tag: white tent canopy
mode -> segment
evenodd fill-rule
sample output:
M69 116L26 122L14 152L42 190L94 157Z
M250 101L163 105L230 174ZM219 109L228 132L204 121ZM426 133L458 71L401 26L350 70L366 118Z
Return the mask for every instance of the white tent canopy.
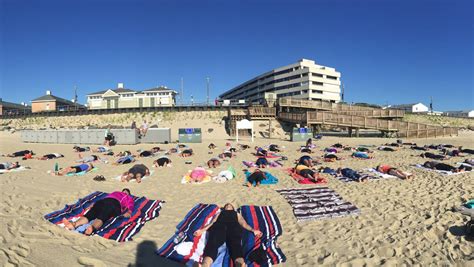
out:
M253 125L253 121L250 121L246 119L242 119L244 120L238 121L236 123L236 140L238 143L239 139L239 130L244 129L250 129L251 131L251 139L253 143L254 141L254 136Z

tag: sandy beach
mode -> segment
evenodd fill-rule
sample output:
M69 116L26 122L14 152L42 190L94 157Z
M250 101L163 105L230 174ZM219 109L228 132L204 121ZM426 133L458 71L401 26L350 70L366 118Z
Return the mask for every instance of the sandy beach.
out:
M312 185L300 185L280 169L268 170L279 179L279 184L254 188L243 187L242 160L255 160L251 149L237 153L237 157L223 164L216 172L231 165L237 170L237 178L222 184L212 182L200 185L180 184L181 178L190 169L204 163L211 157L222 151L226 141L224 135L216 135L211 140L207 138L200 144L190 144L196 154L188 159L194 163L186 166L184 159L172 154L173 168L155 169L154 175L140 184L112 181L113 177L127 170L132 165L114 166L110 164L98 163L99 170L79 177L54 177L47 173L57 161L61 167L73 165L78 158L71 145L37 144L22 143L19 133L0 132L0 153L9 153L30 148L38 155L50 153L62 153L66 157L56 160L43 161L37 160L20 161L31 170L0 174L1 197L0 206L0 219L3 225L0 229L0 266L180 266L153 253L173 235L176 226L196 203L214 203L220 205L230 202L239 205L271 205L278 214L284 231L278 242L288 259L282 266L378 266L384 264L388 266L465 266L474 265L474 245L462 236L455 235L467 220L465 216L452 212L450 208L474 197L474 172L451 176L446 176L414 168L408 165L426 161L418 156L421 152L404 149L397 152L375 151L373 160L359 160L350 158L350 152L342 152L345 160L322 165L333 167L350 167L357 170L387 163L404 170L412 172L416 177L412 180L387 179L360 183L343 183L329 176L327 185L361 210L361 215L297 223L290 204L274 189L308 187ZM119 243L96 236L88 237L63 229L48 222L42 217L46 214L59 209L94 191L112 192L128 186L134 195L166 201L158 218L147 223L131 242ZM396 140L377 138L344 138L328 137L316 142L318 149L314 157L323 155L321 149L338 142L351 146L362 145L378 145ZM404 140L420 144L445 143L473 148L474 132L462 132L458 137ZM290 159L284 163L286 167L291 167L294 160L302 156L297 150L301 144L275 139L256 139L255 145L265 145L271 142L285 147L283 154ZM146 149L154 146L153 145L115 146L114 151ZM108 181L96 182L91 179L98 174L104 175ZM137 161L151 167L153 158L145 158ZM210 156L207 146L212 141L217 147ZM447 160L451 165L468 157ZM9 158L1 157L0 162L13 161ZM159 147L170 148L176 144L167 144ZM251 144L245 138L241 143Z

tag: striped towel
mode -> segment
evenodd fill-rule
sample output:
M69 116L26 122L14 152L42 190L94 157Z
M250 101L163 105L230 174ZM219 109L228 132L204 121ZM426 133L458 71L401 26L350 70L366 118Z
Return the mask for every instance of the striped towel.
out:
M277 168L282 167L282 164L280 162L276 161L268 161L268 163L267 167ZM258 166L255 162L251 161L242 161L242 162L245 167L252 168L258 168Z
M441 170L437 170L424 167L422 164L415 164L414 167L422 169L428 171L435 172L440 174L449 176L454 175L455 175L466 173L471 171L454 172Z
M197 230L210 223L212 219L220 210L217 205L209 204L198 204L187 214L182 222L177 226L177 230L174 236L167 241L164 246L157 251L158 255L190 266L195 262L201 262L206 240L207 233L203 233L201 237L194 237L193 233ZM263 234L262 238L256 240L252 233L245 231L243 238L243 248L246 259L250 253L257 248L263 248L267 256L267 262L261 266L269 266L286 261L286 257L276 243L277 237L282 234L282 227L276 214L270 206L243 206L238 210L250 226L260 230ZM227 249L224 244L219 250L219 254L212 266L233 266ZM246 261L249 266L258 266L247 259Z
M297 221L312 220L330 218L340 217L359 214L360 210L350 202L343 200L341 196L331 189L326 187L316 187L314 188L296 188L275 190L278 192L285 198L292 207Z
M134 235L138 233L146 222L158 217L160 211L164 202L159 200L151 200L144 197L134 197L135 204L134 206L134 210L130 218L126 218L122 216L116 217L104 223L103 227L96 231L94 234L119 242L130 241ZM94 203L104 198L109 194L107 193L97 191L79 200L74 205L67 205L61 210L50 213L44 216L45 219L54 224L63 226L62 222L63 218L74 221L88 212Z

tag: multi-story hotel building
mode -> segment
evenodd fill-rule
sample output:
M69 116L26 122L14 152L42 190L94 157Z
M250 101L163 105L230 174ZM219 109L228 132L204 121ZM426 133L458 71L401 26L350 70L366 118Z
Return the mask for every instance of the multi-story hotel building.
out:
M275 69L260 75L224 93L219 96L220 100L233 100L244 99L251 103L263 103L264 99L265 93L274 93L279 97L290 97L312 100L325 100L338 103L341 99L341 74L333 68L316 64L313 60L302 59L295 63Z
M173 106L175 105L175 97L178 92L162 86L146 90L140 91L124 88L123 83L119 83L118 88L105 90L93 93L87 95L87 104L89 109L104 109L150 107Z

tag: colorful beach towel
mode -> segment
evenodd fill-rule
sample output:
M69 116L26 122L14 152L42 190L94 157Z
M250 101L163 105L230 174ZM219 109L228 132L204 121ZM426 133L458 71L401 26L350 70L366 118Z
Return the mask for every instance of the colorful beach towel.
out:
M134 197L134 210L129 219L122 216L115 217L104 223L102 228L96 231L94 234L109 239L119 242L130 241L134 235L136 235L147 222L154 219L158 216L164 202L159 200L151 200L144 197ZM75 221L81 216L87 213L95 202L106 197L107 193L97 191L79 200L74 205L67 205L61 210L50 213L44 216L45 219L54 224L64 227L62 221L64 218L71 221Z
M150 170L150 175L149 175L142 177L141 181L142 179L142 181L145 180L150 177L154 174L154 170ZM119 176L113 177L113 180L120 181L121 181L121 179L122 175L117 175ZM136 182L136 179L132 179L128 182Z
M316 187L314 188L295 188L275 190L278 192L285 198L292 207L297 221L301 221L322 219L349 216L350 215L356 215L360 213L359 209L351 203L343 200L341 196L331 189L326 187Z
M245 167L252 168L258 168L257 164L255 162L251 161L242 161L242 162ZM278 168L283 166L280 162L276 161L269 161L267 167Z
M21 166L20 167L8 170L6 169L0 169L0 173L4 173L17 172L26 170L30 169L29 167Z
M188 173L182 177L181 183L184 184L201 184L209 182L212 180L212 176L211 175L213 172L210 170L206 170L207 175L204 177L202 181L198 182L194 182L194 179L192 179L191 174L192 170L188 170Z
M239 211L248 224L254 228L260 230L263 234L260 239L256 239L252 233L245 231L243 238L243 247L244 253L248 266L269 266L286 261L286 257L276 243L277 239L282 233L282 227L276 214L270 206L242 206ZM178 224L176 233L167 241L163 247L157 250L158 255L190 266L195 262L202 262L202 256L206 241L207 233L203 233L200 237L193 236L194 232L199 229L210 223L215 215L220 212L219 206L211 204L198 204L192 209L188 213L182 222ZM233 266L227 249L224 244L219 250L218 255L212 266ZM264 251L266 259L266 263L259 265L252 263L248 258L251 252L260 248Z
M69 173L65 175L67 176L82 176L88 173L97 171L98 170L100 169L97 167L95 167L89 171L84 171L76 173Z
M308 178L306 178L298 174L294 171L294 168L288 168L284 170L294 179L300 184L326 184L327 182L327 180L326 179L322 177L318 178L316 182Z
M422 164L417 164L412 166L422 169L427 171L436 172L443 175L447 175L448 176L461 174L470 172L471 171L455 172L439 170L436 170L424 167Z
M277 178L270 173L268 172L264 172L266 176L266 179L260 182L261 185L265 185L276 184L278 183L278 178ZM248 171L246 171L245 174L246 178L246 182L248 182L248 178L252 173ZM255 186L255 182L253 185Z

